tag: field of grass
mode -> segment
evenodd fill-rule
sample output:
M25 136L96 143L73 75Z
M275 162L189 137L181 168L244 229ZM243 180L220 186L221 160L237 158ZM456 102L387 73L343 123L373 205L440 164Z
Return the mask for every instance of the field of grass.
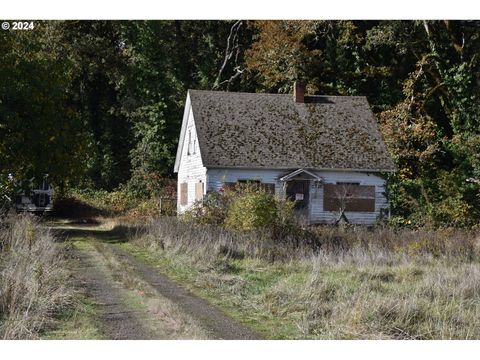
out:
M161 219L151 225L133 241L120 245L184 285L193 292L216 304L228 314L254 329L267 338L280 339L480 339L480 270L478 237L474 233L458 230L433 230L355 229L321 228L314 230L321 244L320 249L308 252L306 246L296 251L287 244L265 244L257 239L263 234L227 232L218 228L181 223L174 219Z
M41 333L55 326L59 319L75 307L74 290L69 279L70 274L66 265L65 250L63 244L58 243L52 233L42 226L31 215L13 217L3 224L0 233L0 338L13 339L38 338Z
M220 307L223 311L268 339L480 339L480 238L476 232L456 229L404 229L382 228L371 229L322 227L299 233L304 239L273 236L267 231L231 231L215 226L186 223L175 218L161 218L146 225L124 225L117 229L130 234L131 241L109 244L82 238L71 238L67 245L58 241L51 232L29 216L17 217L2 229L0 240L0 337L6 339L44 338L49 339L100 339L104 337L95 304L73 288L66 246L72 246L79 251L95 253L103 267L124 290L126 306L131 310L150 315L156 327L172 329L164 338L203 338L200 330L171 303L160 296L137 275L135 270L114 256L111 246L119 246L153 266L190 290Z

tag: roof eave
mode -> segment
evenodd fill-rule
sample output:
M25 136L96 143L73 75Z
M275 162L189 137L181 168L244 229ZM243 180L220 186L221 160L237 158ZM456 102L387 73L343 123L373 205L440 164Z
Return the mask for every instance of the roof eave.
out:
M187 94L182 122L177 151L174 168L174 173L178 173L178 172L180 165L181 156L183 151L183 147L186 129L189 114L191 106L190 95L188 91Z
M396 172L396 169L381 168L379 169L371 169L363 168L365 169L355 168L322 168L308 167L304 169L316 171L337 171L341 172L343 171L372 173L370 172L387 173L392 173ZM231 166L213 165L205 164L205 166L208 170L209 168L216 169L251 169L258 170L256 169L271 170L286 170L286 171L294 169L298 169L298 166L273 167L251 166Z

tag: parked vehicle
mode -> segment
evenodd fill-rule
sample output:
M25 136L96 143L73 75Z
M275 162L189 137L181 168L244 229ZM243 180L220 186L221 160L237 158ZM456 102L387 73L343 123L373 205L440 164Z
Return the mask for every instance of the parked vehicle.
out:
M18 194L15 198L15 208L17 212L48 212L52 211L53 207L54 191L52 186L47 180L43 180L42 183L36 186L31 186L31 190Z

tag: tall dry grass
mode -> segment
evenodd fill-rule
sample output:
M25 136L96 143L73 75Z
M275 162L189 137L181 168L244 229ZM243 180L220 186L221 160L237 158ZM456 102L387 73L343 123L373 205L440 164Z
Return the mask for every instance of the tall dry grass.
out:
M55 316L65 307L70 305L72 301L72 290L68 280L69 274L66 268L61 244L56 243L54 237L51 232L41 226L32 216L25 215L12 218L2 227L0 234L0 338L7 339L25 339L36 338L40 332L52 324Z
M434 260L426 266L408 264L389 266L363 266L352 269L344 267L326 268L320 263L315 264L306 281L295 296L295 301L304 304L303 316L298 326L304 336L334 339L480 339L480 267L479 263L457 264L452 267ZM285 288L272 289L272 293L283 293Z
M342 228L333 226L323 226L284 232L275 228L267 228L249 231L238 231L226 229L220 226L181 221L174 217L161 217L137 229L136 239L145 245L174 253L185 253L200 258L204 261L214 260L219 256L238 258L246 257L281 261L302 260L314 258L326 264L392 264L417 262L424 263L434 259L440 259L457 262L462 261L471 262L480 258L480 238L472 231L460 229L412 229L384 227L370 229L365 227Z
M285 238L266 230L245 232L228 231L220 227L190 224L174 219L163 218L151 223L138 234L137 242L150 250L172 258L182 254L182 261L190 258L190 265L198 269L197 282L216 289L250 317L254 308L261 323L269 318L276 327L286 326L285 337L327 339L480 339L480 237L470 231L459 229L401 229L382 227L372 229L354 228L320 227L298 232ZM296 332L287 329L287 322L295 323Z

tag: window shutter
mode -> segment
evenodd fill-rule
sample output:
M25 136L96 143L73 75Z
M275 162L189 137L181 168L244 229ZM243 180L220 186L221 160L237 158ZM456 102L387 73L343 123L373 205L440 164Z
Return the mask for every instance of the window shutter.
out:
M200 201L203 200L204 188L204 183L200 181L201 182L196 183L195 186L195 199L196 201Z
M180 204L183 205L187 205L188 203L188 184L186 183L181 183L180 186Z

